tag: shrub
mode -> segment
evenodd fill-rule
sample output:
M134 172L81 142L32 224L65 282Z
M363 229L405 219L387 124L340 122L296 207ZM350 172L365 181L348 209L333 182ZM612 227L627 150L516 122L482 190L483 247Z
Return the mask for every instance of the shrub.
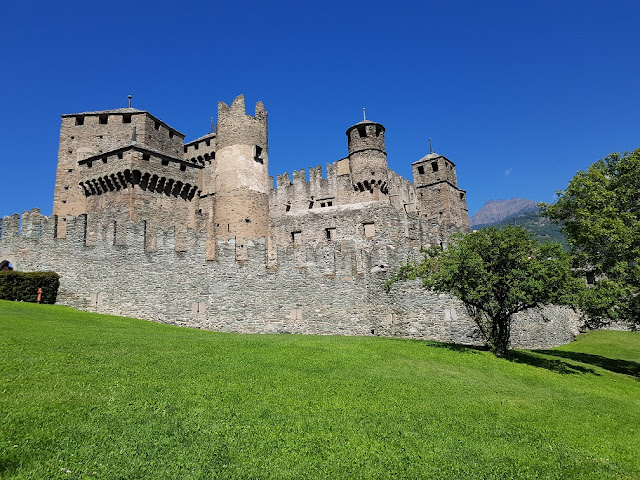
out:
M0 273L0 299L14 301L37 302L38 292L39 287L43 289L41 303L54 304L56 300L59 286L59 275L54 272L29 272L5 271Z

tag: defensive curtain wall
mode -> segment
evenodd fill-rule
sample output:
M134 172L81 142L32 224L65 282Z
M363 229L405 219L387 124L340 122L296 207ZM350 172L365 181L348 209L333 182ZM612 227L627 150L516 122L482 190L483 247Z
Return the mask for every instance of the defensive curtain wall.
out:
M289 245L275 248L269 263L265 238L246 239L246 259L238 261L235 240L216 239L216 260L206 259L207 234L190 229L180 232L151 227L144 221L91 221L90 214L66 218L66 238L58 238L56 216L44 217L35 209L20 216L4 217L1 227L0 257L10 261L17 271L51 270L60 273L61 281L58 303L86 311L137 317L170 324L230 332L377 335L435 340L460 343L479 343L477 331L460 301L447 295L435 295L424 290L418 281L394 284L388 293L383 286L396 267L419 254L419 247L394 245L380 235L347 240L319 242L315 245ZM580 318L569 309L547 307L517 315L512 330L512 345L521 347L542 348L568 343L577 332ZM367 206L345 211L344 216L365 215Z

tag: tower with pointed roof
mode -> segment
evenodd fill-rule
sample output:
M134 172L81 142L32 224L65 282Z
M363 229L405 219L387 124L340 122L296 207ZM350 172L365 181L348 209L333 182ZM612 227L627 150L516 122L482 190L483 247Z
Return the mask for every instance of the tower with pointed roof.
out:
M384 125L364 119L348 128L346 132L348 140L349 164L354 192L364 199L372 199L377 200L388 194L388 172L387 157L385 145L385 130Z
M447 158L439 154L431 152L417 161L412 163L414 184L416 192L416 205L419 215L425 219L443 225L452 225L460 229L469 230L469 222L465 191L458 188L455 164Z

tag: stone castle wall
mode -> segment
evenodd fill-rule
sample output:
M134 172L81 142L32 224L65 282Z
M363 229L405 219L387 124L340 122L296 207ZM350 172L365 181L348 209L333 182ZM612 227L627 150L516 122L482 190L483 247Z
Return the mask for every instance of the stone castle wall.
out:
M95 237L88 241L87 235L93 220L85 216L67 219L66 238L56 238L56 217L42 217L36 209L22 215L4 218L0 240L0 257L10 261L18 271L53 270L62 275L58 302L81 310L136 317L165 323L230 332L380 335L437 340L460 343L478 343L477 333L462 304L452 297L428 293L416 282L398 283L387 293L383 287L393 268L420 254L417 247L395 247L373 239L335 241L313 246L277 248L277 262L267 267L265 239L247 240L245 261L236 261L236 242L217 239L217 261L206 261L207 235L190 230L185 232L163 231L143 222L93 222ZM513 345L523 347L548 347L568 342L576 334L579 320L575 314L552 310L526 312L517 319L513 329Z

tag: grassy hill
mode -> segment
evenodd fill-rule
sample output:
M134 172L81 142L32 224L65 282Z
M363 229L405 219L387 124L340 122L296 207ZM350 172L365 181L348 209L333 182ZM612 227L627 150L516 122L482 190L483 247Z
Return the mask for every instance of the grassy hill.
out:
M322 336L224 334L75 311L62 307L0 301L0 478L447 478L468 479L541 478L640 479L640 332L593 332L564 347L541 352L516 351L511 359L499 359L482 350L453 345L399 339Z

